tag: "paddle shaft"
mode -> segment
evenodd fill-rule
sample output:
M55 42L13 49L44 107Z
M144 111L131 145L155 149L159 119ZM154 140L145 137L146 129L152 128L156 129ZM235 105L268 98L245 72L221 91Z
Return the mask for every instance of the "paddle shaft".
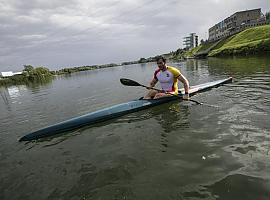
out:
M195 103L199 105L205 105L206 106L218 108L218 106L207 104L200 102L197 101L189 98L189 99L180 98L183 100L186 101L190 101ZM156 88L150 87L144 86L146 85L142 85L140 86L144 87L148 89L152 89L160 92L165 92L162 90L160 90ZM177 96L179 99L180 97L178 95L166 92L165 93L173 96Z
M145 87L145 88L155 90L159 92L164 92L164 90L162 90L152 87L150 87L143 85L140 84L140 86Z
M177 96L179 99L180 97L178 95L167 92L163 91L165 90L161 90L153 87L149 87L141 84L133 80L127 79L120 79L120 81L123 85L130 86L139 86L149 89L155 90L159 92L163 92L163 93L165 92L165 94L168 94L173 96ZM199 105L204 105L213 107L217 107L216 106L202 103L192 99L187 99L181 98L183 100L190 101L195 103Z
M140 84L140 86L144 87L148 89L152 89L160 92L164 92L165 91L156 88L150 87ZM200 105L203 105L203 103L197 101L192 99L185 99L181 98L184 100L190 101ZM166 94L170 94L168 95L176 96L180 98L178 95L166 92L164 93Z

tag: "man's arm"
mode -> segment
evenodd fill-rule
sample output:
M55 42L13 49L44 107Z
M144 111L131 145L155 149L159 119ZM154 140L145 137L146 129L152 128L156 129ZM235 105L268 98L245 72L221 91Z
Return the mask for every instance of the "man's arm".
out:
M185 94L189 94L189 81L185 78L187 77L184 77L181 73L178 77L178 80L182 82L184 86L185 92Z
M150 83L150 87L154 87L158 81L156 78L153 78Z

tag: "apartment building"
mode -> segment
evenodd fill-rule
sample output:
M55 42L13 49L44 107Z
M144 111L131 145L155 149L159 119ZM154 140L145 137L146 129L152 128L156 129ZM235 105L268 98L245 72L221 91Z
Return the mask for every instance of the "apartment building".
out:
M182 38L184 39L183 42L184 45L187 50L188 50L190 49L198 46L198 35L197 37L196 33L190 33L190 35L186 37Z
M240 11L235 13L229 17L220 22L209 29L209 36L208 40L211 41L215 41L228 36L232 35L241 31L242 31L247 28L265 24L269 23L266 19L266 17L262 14L261 9L261 8L257 9L243 11Z

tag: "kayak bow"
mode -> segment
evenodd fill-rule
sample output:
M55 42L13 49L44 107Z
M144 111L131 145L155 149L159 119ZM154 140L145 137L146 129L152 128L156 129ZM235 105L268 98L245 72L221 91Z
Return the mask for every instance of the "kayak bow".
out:
M181 98L185 90L180 88L178 96L174 96L157 99L144 100L144 99L135 100L125 103L120 104L106 108L93 112L77 117L46 127L28 134L20 138L19 141L29 141L34 140L45 137L53 136L57 134L76 129L84 126L93 124L115 118L123 115L141 110L158 105L171 101ZM191 96L199 92L201 92L231 81L232 81L232 77L228 77L230 78L215 81L190 87L189 91Z

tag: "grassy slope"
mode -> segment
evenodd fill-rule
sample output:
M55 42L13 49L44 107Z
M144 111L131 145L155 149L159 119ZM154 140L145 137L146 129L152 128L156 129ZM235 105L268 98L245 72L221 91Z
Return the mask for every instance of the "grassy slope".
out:
M193 48L185 53L184 56L187 57L193 57L195 53L199 51L202 47L202 45L198 45L200 46Z
M209 48L214 44L216 43L214 42L210 42L202 45L198 45L200 46L193 48L185 53L184 56L187 57L193 57L194 55L195 54L199 52L207 50Z
M202 45L202 47L198 50L200 51L204 51L208 49L213 45L216 43L214 42L209 42L209 43Z
M270 51L270 25L263 25L265 26L254 27L256 28L251 28L237 34L226 39L209 53L209 56L227 55L238 54L251 54L258 53L264 51Z

